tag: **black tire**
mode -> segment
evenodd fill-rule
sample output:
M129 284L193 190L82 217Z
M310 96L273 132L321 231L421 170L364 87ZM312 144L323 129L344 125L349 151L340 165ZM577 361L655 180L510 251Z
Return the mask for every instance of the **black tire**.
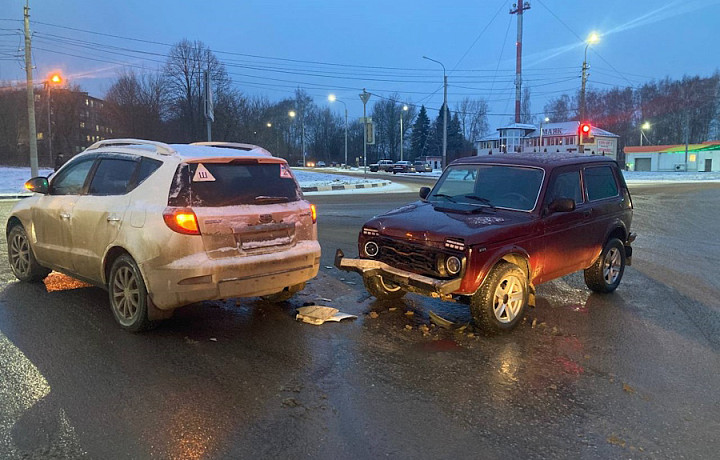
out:
M584 277L586 285L594 292L603 293L609 293L614 291L619 285L623 275L626 262L626 258L625 249L622 241L616 238L611 238L605 245L601 253L592 266L584 271Z
M291 286L284 290L277 293L266 295L260 297L265 301L271 303L278 303L286 301L293 297L296 293L304 289L306 284L304 282L297 285Z
M368 292L379 300L390 300L403 298L402 297L408 292L399 286L393 283L384 281L381 275L374 275L370 276L363 276L364 284Z
M14 275L21 281L34 283L39 282L47 277L51 270L40 265L35 258L28 236L24 229L21 225L15 225L10 231L8 235L8 258L11 269Z
M108 290L111 308L116 320L123 329L133 332L139 332L151 328L154 324L148 317L148 293L142 275L134 260L129 255L125 254L120 256L113 262L108 281Z
M494 333L510 331L518 325L524 316L528 302L529 290L527 277L523 270L513 264L502 262L494 267L488 275L485 281L475 294L470 298L470 309L475 321L485 332Z

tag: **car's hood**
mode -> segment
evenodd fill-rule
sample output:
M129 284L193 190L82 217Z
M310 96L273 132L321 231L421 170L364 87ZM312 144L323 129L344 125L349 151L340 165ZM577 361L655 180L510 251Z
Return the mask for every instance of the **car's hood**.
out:
M390 211L366 222L365 226L379 230L382 235L396 238L441 243L448 238L461 238L469 245L494 243L508 238L510 234L516 232L508 232L509 227L530 225L532 221L531 215L527 213L493 209L451 205L435 206L429 202L418 201ZM474 208L474 213L468 210Z

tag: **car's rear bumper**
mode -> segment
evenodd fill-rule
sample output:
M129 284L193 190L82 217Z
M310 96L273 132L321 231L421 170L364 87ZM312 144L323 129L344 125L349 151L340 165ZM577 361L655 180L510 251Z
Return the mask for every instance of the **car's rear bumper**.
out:
M407 290L430 296L436 297L449 295L458 290L462 282L462 278L456 278L448 280L442 280L414 273L393 267L385 263L379 261L367 259L354 259L346 258L341 250L337 249L335 257L335 265L338 269L346 271L354 271L364 276L369 276L380 275L385 280L391 281Z
M273 294L281 291L285 288L305 282L315 277L318 273L321 251L317 241L302 241L289 250L249 256L210 259L203 253L182 258L164 266L154 267L149 263L142 267L148 284L148 290L155 305L162 311L201 301L240 297L252 297Z

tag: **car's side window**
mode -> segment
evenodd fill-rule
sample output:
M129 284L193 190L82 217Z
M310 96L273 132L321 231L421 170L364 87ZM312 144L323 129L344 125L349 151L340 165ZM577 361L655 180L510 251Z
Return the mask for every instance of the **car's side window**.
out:
M583 197L579 171L569 171L558 174L549 187L546 202L548 204L559 198L569 198L574 200L577 205L583 202Z
M88 195L121 195L127 193L129 184L135 170L139 162L131 159L111 158L101 159L90 184L88 191Z
M615 177L610 166L600 166L598 167L589 167L584 169L584 178L589 201L594 201L616 196L620 195Z
M132 182L128 191L132 190L143 182L151 175L162 165L162 161L155 160L145 157L141 159L140 164L136 173L136 177Z
M52 195L78 195L83 193L85 183L88 173L94 164L95 158L90 158L71 165L65 168L57 175L53 178L50 193Z

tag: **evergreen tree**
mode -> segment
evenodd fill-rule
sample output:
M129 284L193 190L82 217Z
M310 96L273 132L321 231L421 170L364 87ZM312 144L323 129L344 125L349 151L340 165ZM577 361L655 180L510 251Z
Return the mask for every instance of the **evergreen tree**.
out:
M448 161L450 161L460 157L465 149L465 140L463 136L461 124L458 114L456 112L452 117L448 119L447 132L447 143Z
M430 132L430 122L426 108L422 105L412 129L411 142L411 150L412 158L415 158L428 155L428 139Z

